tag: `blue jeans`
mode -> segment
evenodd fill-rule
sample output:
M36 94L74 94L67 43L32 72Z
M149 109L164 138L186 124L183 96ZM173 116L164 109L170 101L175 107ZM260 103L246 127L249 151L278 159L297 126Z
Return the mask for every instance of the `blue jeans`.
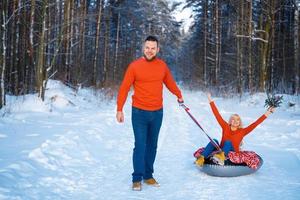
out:
M202 153L200 154L203 155L206 159L209 155L210 156L211 153L216 150L215 146L210 142L209 142ZM228 155L229 151L234 151L234 149L231 142L232 141L226 140L223 145L222 149L224 152L226 157ZM219 143L215 138L214 140L218 145Z
M134 134L135 139L133 153L133 167L134 171L132 174L132 182L140 181L143 179L148 179L153 177L153 173L154 171L153 167L156 155L158 138L163 116L163 109L155 111L149 111L143 110L133 107L132 108L132 123Z

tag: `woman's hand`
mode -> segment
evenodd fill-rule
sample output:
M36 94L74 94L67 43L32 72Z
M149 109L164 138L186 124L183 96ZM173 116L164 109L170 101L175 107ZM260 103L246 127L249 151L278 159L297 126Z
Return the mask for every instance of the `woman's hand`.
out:
M273 107L269 107L265 113L266 118L267 117L275 111L275 108Z
M209 92L205 93L207 94L207 97L210 103L211 102L214 100L211 98L211 93Z

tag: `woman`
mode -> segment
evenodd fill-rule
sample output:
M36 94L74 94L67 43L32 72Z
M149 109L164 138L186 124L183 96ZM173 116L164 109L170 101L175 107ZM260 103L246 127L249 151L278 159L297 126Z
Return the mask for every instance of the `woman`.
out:
M213 155L213 159L219 164L223 165L227 155L228 155L229 151L233 151L238 152L240 151L239 147L244 137L248 134L268 117L272 113L275 111L275 108L273 107L268 108L266 112L259 118L256 121L245 128L242 127L242 122L240 116L237 114L232 114L228 122L228 123L223 119L218 110L214 102L211 97L209 92L207 95L212 111L216 118L222 129L222 138L220 146L222 149L222 151L218 153ZM210 142L204 149L199 156L195 162L198 166L203 166L205 159L211 155L216 149L214 145ZM217 140L214 141L219 144Z

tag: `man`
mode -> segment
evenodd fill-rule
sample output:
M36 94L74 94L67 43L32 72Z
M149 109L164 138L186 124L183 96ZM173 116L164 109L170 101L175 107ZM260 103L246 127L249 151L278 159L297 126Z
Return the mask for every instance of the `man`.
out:
M178 88L172 76L168 67L165 62L158 58L156 56L159 51L159 47L157 38L153 36L148 36L144 43L143 50L144 56L132 62L128 67L118 93L117 102L117 112L116 117L118 122L124 122L124 115L122 110L131 86L133 85L134 91L132 98L132 123L135 141L133 152L133 164L132 183L133 181L132 189L140 191L142 189L142 185L141 181L144 180L144 183L150 185L158 187L159 185L153 177L153 165L155 160L156 154L158 137L163 117L163 107L162 102L163 84L165 84L172 93L177 96L179 102L183 102L181 92Z

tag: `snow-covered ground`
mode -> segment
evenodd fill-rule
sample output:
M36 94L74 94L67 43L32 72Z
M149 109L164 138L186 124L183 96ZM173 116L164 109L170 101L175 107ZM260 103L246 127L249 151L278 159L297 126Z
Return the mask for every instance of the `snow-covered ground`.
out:
M115 100L108 101L101 93L97 93L87 89L81 89L77 93L55 81L49 81L45 102L39 101L35 95L28 95L24 97L7 97L7 106L0 111L0 199L45 200L56 199L101 200L148 199L171 200L218 199L266 199L279 200L283 199L296 200L300 199L300 97L285 96L282 106L262 124L249 135L245 139L244 149L256 151L264 160L264 164L258 172L245 176L230 178L211 177L201 172L193 163L194 159L192 154L198 147L206 145L208 140L200 130L177 103L176 98L167 91L164 92L164 118L159 140L157 157L155 165L155 177L161 184L160 188L144 186L141 192L131 191L131 185L133 137L130 118L131 110L129 97L125 106L125 123L120 124L115 121ZM242 99L236 98L227 99L215 98L216 103L225 120L233 113L239 113L245 125L249 124L265 112L264 103L266 94L257 94L252 96L246 95ZM201 92L192 92L184 90L183 93L186 105L208 133L214 138L220 138L220 128L210 110L205 94ZM289 107L287 102L296 102L295 106Z

